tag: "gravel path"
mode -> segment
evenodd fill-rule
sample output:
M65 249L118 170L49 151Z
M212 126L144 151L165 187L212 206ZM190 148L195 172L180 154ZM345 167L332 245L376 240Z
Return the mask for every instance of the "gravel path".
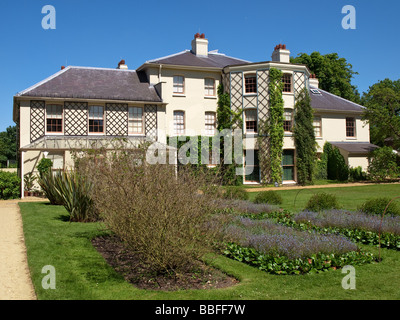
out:
M1 200L0 203L0 300L36 300L36 296L33 287L27 262L26 250L23 233L22 220L18 204L22 200Z

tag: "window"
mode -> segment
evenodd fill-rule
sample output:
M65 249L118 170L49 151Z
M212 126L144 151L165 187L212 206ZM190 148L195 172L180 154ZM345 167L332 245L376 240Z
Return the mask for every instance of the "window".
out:
M245 112L245 119L246 133L256 133L257 131L257 110L255 109L246 109Z
M290 74L283 74L282 78L283 86L283 92L292 92L292 75Z
M293 116L293 111L290 109L285 109L284 112L284 121L283 123L284 131L288 132L292 132Z
M103 133L104 131L104 107L102 106L89 106L89 133Z
M295 164L294 159L294 150L290 150L286 149L288 150L283 150L282 160L283 172L283 178L284 182L286 180L293 181L294 179Z
M185 115L184 111L174 111L173 117L174 129L174 134L177 135L183 135L185 132Z
M322 125L321 118L319 117L315 117L313 121L313 124L315 137L322 137Z
M143 108L141 107L129 107L128 110L129 110L128 115L128 133L131 134L142 134L144 133Z
M61 105L46 105L46 131L49 133L62 133L63 131L62 120L63 122L63 106Z
M346 137L354 137L356 136L355 119L353 118L346 118Z
M184 77L182 76L174 76L173 79L173 93L184 94Z
M257 93L257 86L256 79L256 75L252 74L253 75L246 75L245 78L245 93Z
M208 96L215 96L215 79L210 78L206 78L204 79L205 85L205 95Z
M64 169L64 153L62 152L49 152L46 158L50 159L52 162L52 168L51 168L53 171L62 170Z
M244 154L245 160L244 158L245 177L245 181L248 182L259 182L260 180L260 172L259 161L258 150L244 150ZM251 161L254 163L247 163L247 152L253 152L254 156L254 161Z
M205 127L206 135L210 135L211 136L215 135L216 131L216 113L214 112L206 112L205 115Z

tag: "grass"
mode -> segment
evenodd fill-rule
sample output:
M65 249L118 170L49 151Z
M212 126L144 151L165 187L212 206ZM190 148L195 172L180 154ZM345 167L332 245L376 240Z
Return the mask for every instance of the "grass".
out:
M282 196L283 202L281 207L290 211L295 212L299 211L305 208L307 202L312 195L321 192L331 193L336 195L340 206L349 210L355 210L368 199L382 196L392 198L400 195L400 184L384 184L380 185L357 186L347 187L330 187L306 189L282 190L276 190ZM250 200L254 200L258 192L250 192ZM396 199L395 201L400 201L400 199Z
M141 290L124 281L123 277L113 270L91 244L90 239L105 233L101 223L70 223L65 208L60 206L52 206L47 203L20 203L21 213L22 214L29 266L38 299L65 300L123 300L127 299L144 300L242 300L267 300L271 299L288 300L303 299L307 300L360 299L400 299L400 252L382 249L382 262L356 267L356 290L344 290L340 284L345 275L339 270L319 274L299 276L282 276L270 275L255 268L219 255L209 255L206 262L235 277L241 282L233 287L221 289L197 290L185 290L170 292L164 292L149 290ZM45 265L54 265L56 272L56 290L43 289L41 283L44 276L41 271ZM367 246L367 250L377 254L379 249Z

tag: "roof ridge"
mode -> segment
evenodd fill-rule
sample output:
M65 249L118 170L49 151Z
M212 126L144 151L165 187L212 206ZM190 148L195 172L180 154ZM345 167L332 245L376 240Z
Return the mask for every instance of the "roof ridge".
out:
M176 53L161 57L154 59L148 60L144 63L154 62L155 61L164 59L179 55L187 52L190 52L190 50L186 49L185 50L180 52Z
M71 66L69 66L65 68L48 77L41 81L31 86L24 90L17 93L16 96L20 96L36 88L49 81L53 79L70 69L71 69Z

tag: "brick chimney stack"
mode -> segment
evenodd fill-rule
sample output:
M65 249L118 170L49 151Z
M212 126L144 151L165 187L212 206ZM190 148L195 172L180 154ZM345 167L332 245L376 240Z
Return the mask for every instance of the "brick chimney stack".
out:
M272 54L272 61L288 63L290 62L290 51L287 49L285 44L279 44L277 45L276 45Z

